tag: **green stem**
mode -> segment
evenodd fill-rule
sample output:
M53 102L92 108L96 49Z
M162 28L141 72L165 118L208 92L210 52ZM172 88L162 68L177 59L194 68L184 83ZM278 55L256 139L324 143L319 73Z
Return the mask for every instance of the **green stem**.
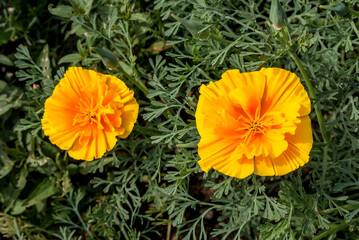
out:
M322 167L323 171L322 176L320 182L321 180L321 188L325 187L324 186L326 173L327 171L328 153L328 146L325 146L324 148L323 159L323 163Z
M358 209L359 205L357 204L346 204L339 207L345 209L347 209L345 210L352 211ZM330 209L326 209L320 212L322 214L329 214L335 212L339 211L338 210L337 208L328 208Z
M91 239L95 239L94 238L92 234L89 230L87 226L83 220L77 208L77 206L75 206L71 201L71 205L73 209L73 210L77 216L81 223L83 227L83 228Z
M325 129L324 119L320 109L320 107L317 101L315 90L310 80L308 75L301 62L297 55L293 52L289 50L288 49L288 53L294 61L299 69L307 86L309 93L309 97L315 101L314 107L319 125L321 133L326 144L329 145L331 141Z
M148 94L148 90L144 83L140 80L137 78L135 78L127 73L122 67L119 63L118 66L118 68L120 71L125 76L134 84L147 96Z
M337 232L346 228L348 228L349 225L348 224L343 222L343 223L340 224L335 226L336 227L330 227L330 229L326 231L314 238L312 239L314 240L318 240L323 238L329 235L331 235Z

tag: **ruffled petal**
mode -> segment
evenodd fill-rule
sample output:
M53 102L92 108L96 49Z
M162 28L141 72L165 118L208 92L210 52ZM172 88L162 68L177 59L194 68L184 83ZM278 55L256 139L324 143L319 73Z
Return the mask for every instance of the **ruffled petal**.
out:
M88 142L86 146L80 145L80 141L76 141L72 147L72 148L68 150L69 155L73 158L76 159L86 160L87 161L91 161L98 158L101 158L108 149L112 149L113 145L111 148L108 145L105 133L103 131L99 131L93 127L91 127L91 137Z
M253 159L249 159L245 157L239 157L237 156L235 150L232 154L232 155L228 162L224 161L217 165L213 166L213 170L214 169L228 176L242 179L247 177L253 174L254 168L254 163Z
M197 106L196 117L197 128L200 135L207 133L213 133L219 128L229 129L236 128L237 124L235 119L232 115L237 115L237 110L231 105L229 101L228 96L219 96L219 89L215 87L210 83L209 87L202 85L200 91L204 92L204 97L200 98Z
M247 158L253 158L256 156L262 156L266 157L268 156L273 157L271 158L277 157L281 154L286 150L288 146L288 142L284 139L284 135L282 134L277 134L276 135L274 131L268 131L267 135L261 135L256 138L251 142L251 146L247 148L250 151L246 153Z
M127 104L121 109L122 113L121 117L122 121L121 128L123 128L126 130L123 132L118 134L120 138L125 138L130 134L137 119L139 108L138 104L135 99L130 100L132 101L127 102Z
M207 172L214 166L216 166L224 162L228 162L231 154L236 149L236 145L233 141L224 139L220 139L214 135L207 135L209 136L202 137L198 145L198 153L201 159L198 163L203 171Z
M254 174L262 176L272 176L276 175L275 169L273 165L272 159L270 157L266 157L260 156L254 158Z
M299 77L295 74L289 71L283 69L277 68L263 68L259 71L263 73L267 76L268 86L268 90L263 106L264 110L267 111L270 109L274 111L280 110L285 112L288 111L293 111L293 108L288 106L293 103L299 104L298 108L298 112L297 116L304 116L309 114L311 109L311 104L308 95L300 81Z
M221 75L221 80L217 82L220 84L223 89L226 89L226 93L227 91L228 93L234 89L242 86L241 82L239 81L237 81L241 78L241 74L239 70L237 69L236 69L227 70L227 71Z
M301 122L298 124L297 129L294 135L288 134L285 136L288 143L288 147L280 156L276 158L266 157L256 157L254 165L254 173L262 176L283 175L295 170L309 161L309 155L312 147L313 141L311 126L311 124L309 116L305 116L300 118Z
M263 95L266 90L267 85L266 81L266 77L263 73L259 72L253 72L249 73L244 73L240 74L240 77L236 80L242 83L240 87L235 88L234 90L230 91L229 96L231 103L243 109L247 114L250 119L255 119L257 115L261 115L261 104Z

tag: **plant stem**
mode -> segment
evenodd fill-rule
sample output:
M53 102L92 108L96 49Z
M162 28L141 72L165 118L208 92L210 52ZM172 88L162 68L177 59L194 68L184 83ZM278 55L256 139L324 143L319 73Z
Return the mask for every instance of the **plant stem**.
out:
M314 238L312 239L314 240L318 240L323 238L327 236L335 233L348 227L348 224L344 222L338 225L334 226L333 226L328 230Z
M166 240L170 240L171 238L171 226L172 228L171 222L169 222L167 228ZM169 219L170 220L171 220L170 216Z
M321 188L323 188L325 183L325 178L327 170L328 156L328 146L325 146L324 149L323 157L323 161L322 170L323 168L322 176L320 182Z
M147 96L148 94L148 90L144 83L141 80L130 75L124 70L120 64L116 67L118 67L119 70L120 68L121 74L122 72L124 76L125 76L134 84Z
M351 211L356 210L359 206L359 204L348 204L340 206L340 208L347 209L345 210ZM329 214L335 212L339 211L338 210L337 208L328 208L330 209L326 209L320 212L323 214Z
M314 87L313 86L306 71L303 66L300 60L296 54L290 50L288 50L288 53L294 61L299 69L307 86L309 93L309 97L314 100L315 104L314 103L314 107L316 114L317 118L320 128L321 133L326 144L329 145L331 141L325 129L324 119L320 109L320 107L317 101L316 102L317 99Z
M91 239L95 239L94 238L92 234L89 230L87 226L83 220L77 208L77 206L76 206L71 202L70 201L71 206L73 209L73 210L80 221L83 227L83 228Z

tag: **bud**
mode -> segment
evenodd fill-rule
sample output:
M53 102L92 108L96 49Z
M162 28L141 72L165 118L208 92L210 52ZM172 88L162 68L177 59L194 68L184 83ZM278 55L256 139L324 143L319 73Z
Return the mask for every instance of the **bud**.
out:
M343 2L340 2L335 4L329 5L321 5L319 6L320 8L329 10L333 11L338 15L342 17L348 15L349 11L347 4Z
M280 6L279 0L272 0L272 4L271 5L269 18L272 23L273 28L278 31L287 25L287 17L285 12L281 5Z
M209 37L209 33L210 35L209 29L203 30L206 26L199 22L194 20L191 20L183 19L173 14L170 16L172 16L178 21L191 33L193 37L198 39L202 41L207 40Z
M89 49L92 51L93 51L101 57L103 63L107 68L111 70L115 69L118 65L118 61L116 57L113 53L106 49L96 48L98 47L93 47Z

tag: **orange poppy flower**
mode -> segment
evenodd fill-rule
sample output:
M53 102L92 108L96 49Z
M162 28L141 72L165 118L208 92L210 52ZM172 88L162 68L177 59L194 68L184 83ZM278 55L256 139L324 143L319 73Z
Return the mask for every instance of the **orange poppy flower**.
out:
M202 170L207 172L212 168L229 176L240 178L245 178L253 173L262 176L284 175L294 170L308 162L313 140L312 136L311 123L309 116L311 106L309 97L299 79L294 73L278 68L263 68L259 71L242 73L237 70L228 70L222 75L222 79L216 82L211 82L208 86L202 85L200 89L200 95L197 109L195 114L197 126L201 139L198 145L198 152L201 159L199 163Z
M67 151L72 158L90 161L94 159L101 158L105 152L111 150L115 145L117 141L116 137L125 138L130 134L136 121L138 114L139 106L134 97L134 92L127 87L124 82L112 75L106 75L90 70L86 70L79 67L70 67L66 72L64 77L55 88L52 95L46 100L44 114L41 122L45 135L49 136L50 141L55 144L60 148Z

